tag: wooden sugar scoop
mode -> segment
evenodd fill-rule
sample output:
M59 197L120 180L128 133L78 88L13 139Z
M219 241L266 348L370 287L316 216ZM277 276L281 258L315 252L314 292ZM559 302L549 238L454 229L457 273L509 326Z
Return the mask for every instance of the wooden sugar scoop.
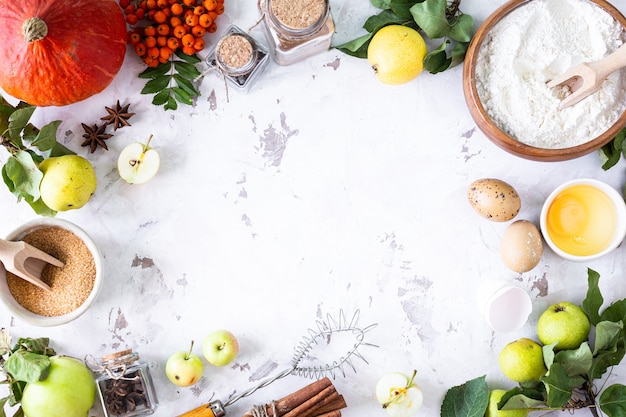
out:
M554 78L547 83L548 88L561 87L567 87L571 93L563 99L558 108L560 110L572 106L600 89L602 84L607 77L614 72L626 66L626 44L622 44L616 51L599 61L588 63L582 63L575 66L561 75Z
M58 267L63 267L64 263L55 258L43 251L23 241L9 241L0 239L0 260L4 266L5 270L45 290L50 291L50 286L41 280L41 275L44 267L48 264Z

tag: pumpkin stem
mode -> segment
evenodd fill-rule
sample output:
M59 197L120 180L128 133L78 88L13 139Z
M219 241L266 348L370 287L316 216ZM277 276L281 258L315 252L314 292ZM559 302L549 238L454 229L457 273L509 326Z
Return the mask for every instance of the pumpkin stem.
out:
M41 18L35 17L31 17L24 22L22 26L22 31L26 41L29 43L31 42L40 40L47 36L48 32L48 28L45 22Z

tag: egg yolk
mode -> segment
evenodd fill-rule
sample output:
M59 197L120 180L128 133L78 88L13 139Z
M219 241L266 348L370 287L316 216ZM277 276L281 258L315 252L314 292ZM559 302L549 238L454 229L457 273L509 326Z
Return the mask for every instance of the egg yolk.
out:
M614 236L617 222L616 209L609 197L602 191L595 187L587 185L577 185L568 188L559 193L550 206L547 213L547 230L550 238L561 250L576 256L586 256L596 254L606 249L610 244Z

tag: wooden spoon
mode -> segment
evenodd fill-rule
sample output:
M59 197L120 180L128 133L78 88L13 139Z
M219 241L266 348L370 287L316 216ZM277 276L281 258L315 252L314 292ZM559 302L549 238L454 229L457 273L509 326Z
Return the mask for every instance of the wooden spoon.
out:
M582 63L575 66L563 74L553 79L546 84L550 88L564 86L569 88L571 94L564 98L557 109L561 110L579 102L599 89L606 78L615 71L626 66L626 44L622 44L616 51L599 61L587 63Z
M9 241L0 239L0 260L7 271L43 289L50 291L50 286L41 280L41 274L43 269L46 264L50 264L59 267L63 267L64 263L55 258L43 251L23 241Z

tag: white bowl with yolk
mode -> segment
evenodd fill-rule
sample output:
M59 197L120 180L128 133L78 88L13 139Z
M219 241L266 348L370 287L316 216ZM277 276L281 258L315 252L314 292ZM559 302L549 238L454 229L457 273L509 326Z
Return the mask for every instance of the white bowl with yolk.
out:
M565 183L556 188L547 198L542 209L540 219L540 227L544 238L549 247L558 255L565 259L578 262L584 262L598 258L612 251L620 245L626 236L626 204L623 197L612 187L601 181L593 179L577 179Z

